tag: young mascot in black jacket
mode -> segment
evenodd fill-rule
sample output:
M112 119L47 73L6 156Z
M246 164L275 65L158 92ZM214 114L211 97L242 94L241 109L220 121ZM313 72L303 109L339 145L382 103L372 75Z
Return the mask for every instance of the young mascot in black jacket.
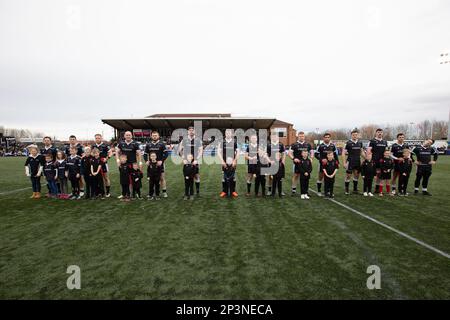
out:
M185 184L185 193L184 200L194 200L194 179L196 172L196 165L193 164L193 159L194 159L192 154L188 154L190 155L187 155L187 162L183 167L183 173Z
M132 182L133 190L133 198L140 199L141 199L141 194L142 182L143 174L139 168L139 167L138 163L134 163L131 171L130 176Z
M157 153L151 153L150 156L147 172L147 177L149 181L149 194L148 196L149 200L159 200L160 198L160 184L163 167L164 166L158 166L158 158L156 154Z
M408 149L404 149L403 152L403 159L398 163L399 173L399 195L402 196L406 196L408 195L407 190L408 183L412 169L413 163L413 161L411 157L411 151Z
M299 169L300 173L300 181L301 195L301 199L305 199L305 200L309 199L309 193L308 195L309 187L309 183L312 171L312 163L310 159L308 158L309 154L309 152L305 150L304 149L301 153L301 158L299 163L298 164Z
M120 157L120 163L119 167L120 179L121 188L122 190L121 201L129 202L130 200L130 168L128 163L127 162L127 156L123 153Z
M373 196L372 189L373 181L376 174L376 164L372 159L372 153L367 153L366 158L363 162L361 168L361 175L363 179L364 183L363 184L363 195L367 197L368 196Z

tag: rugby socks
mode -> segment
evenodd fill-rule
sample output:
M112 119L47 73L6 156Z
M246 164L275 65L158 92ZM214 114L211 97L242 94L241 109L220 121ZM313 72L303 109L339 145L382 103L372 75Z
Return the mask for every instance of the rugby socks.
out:
M378 184L377 184L375 188L375 193L378 193L381 187L382 190L382 186Z
M321 191L322 183L322 181L317 181L317 190L320 194Z
M106 193L109 194L110 194L110 186L106 186Z
M386 186L387 193L390 193L391 189L391 186L389 185Z
M292 189L292 194L296 194L296 186L293 186Z
M251 191L251 184L252 186L251 182L247 182L247 192L250 193Z
M376 190L379 192L377 193L382 193L383 191L383 186L381 185L377 185Z
M200 192L200 182L195 182L196 190L197 194L201 193Z

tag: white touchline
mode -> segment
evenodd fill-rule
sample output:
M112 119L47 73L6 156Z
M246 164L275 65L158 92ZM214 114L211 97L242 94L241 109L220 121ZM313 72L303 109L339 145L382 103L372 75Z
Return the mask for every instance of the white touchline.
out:
M449 254L430 245L401 231L394 228L369 216L354 209L342 203L337 201L334 199L328 199L330 198L326 199L344 208L365 218L379 225L400 235L401 236L406 238L428 249L445 257L446 258L450 259L450 254ZM318 193L314 190L311 189L309 190L316 194Z
M27 187L27 188L18 189L4 192L0 193L0 197L2 195L6 195L18 192L23 191L30 189L31 189L31 187Z

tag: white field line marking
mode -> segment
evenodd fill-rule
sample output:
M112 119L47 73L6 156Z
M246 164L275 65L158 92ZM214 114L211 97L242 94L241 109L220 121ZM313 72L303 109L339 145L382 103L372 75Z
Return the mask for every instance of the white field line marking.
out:
M3 195L13 194L14 193L27 190L30 189L31 189L31 187L28 187L24 188L13 190L0 193L0 196Z
M450 259L450 254L449 254L434 247L418 239L407 234L388 225L373 218L354 209L342 203L335 200L336 199L326 199L352 212L357 214L362 217L371 221L391 231L396 233L401 236L410 240L436 253L445 257L446 258ZM313 193L318 194L315 190L310 189Z

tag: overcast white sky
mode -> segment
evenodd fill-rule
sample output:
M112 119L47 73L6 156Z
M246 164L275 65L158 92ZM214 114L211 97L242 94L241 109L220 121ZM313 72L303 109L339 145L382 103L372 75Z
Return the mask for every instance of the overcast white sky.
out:
M387 123L419 121L424 118L447 120L450 106L450 65L438 64L440 52L450 49L450 1L426 0L339 0L300 1L296 0L190 0L146 1L120 0L0 0L0 125L35 129L62 138L74 133L83 138L103 131L108 137L113 132L99 119L121 117L139 117L162 112L230 112L237 115L271 116L294 123L297 129L309 130L359 125L370 122Z

